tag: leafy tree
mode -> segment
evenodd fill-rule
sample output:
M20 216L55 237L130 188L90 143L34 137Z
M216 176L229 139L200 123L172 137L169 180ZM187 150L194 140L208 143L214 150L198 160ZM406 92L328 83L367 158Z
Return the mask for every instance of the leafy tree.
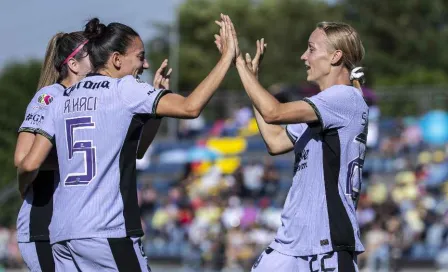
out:
M444 0L421 1L415 0L400 0L396 1L378 0L343 0L338 5L343 9L346 20L354 26L361 34L367 52L365 61L370 73L374 74L376 85L405 85L428 84L448 84L448 77L446 73L448 69L448 21L448 2Z
M324 1L300 0L262 0L258 1L242 0L187 0L180 6L178 27L179 35L179 89L190 91L206 76L213 67L220 56L214 44L214 35L220 30L214 21L219 19L219 13L230 14L239 35L239 41L242 51L253 54L255 50L255 41L264 37L268 45L268 52L264 58L262 82L269 85L278 82L298 83L305 79L305 69L300 57L306 48L309 35L319 21L340 19L342 15L337 8L329 6ZM151 62L156 65L169 54L169 32L174 30L171 26L159 26L160 35L151 41L149 50ZM236 72L232 69L222 85L222 89L231 90L240 90L242 86Z
M23 120L26 107L35 93L41 67L41 62L34 60L24 63L16 63L5 66L0 77L0 93L2 97L0 100L0 107L2 110L0 117L0 171L2 174L0 177L0 192L9 186L15 185L16 173L13 160L18 128ZM0 206L0 224L10 224L14 222L16 218L19 206L21 202L18 192L12 199Z

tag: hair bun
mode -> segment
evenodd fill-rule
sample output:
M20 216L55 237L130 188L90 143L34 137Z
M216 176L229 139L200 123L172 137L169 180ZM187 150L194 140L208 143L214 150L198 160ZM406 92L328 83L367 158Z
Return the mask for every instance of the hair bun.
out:
M360 84L364 84L365 78L364 68L362 67L356 67L352 69L350 75L350 81L357 80Z
M89 39L94 39L99 37L105 32L106 28L107 27L103 24L99 22L101 21L97 18L93 18L86 24L84 32L86 37Z

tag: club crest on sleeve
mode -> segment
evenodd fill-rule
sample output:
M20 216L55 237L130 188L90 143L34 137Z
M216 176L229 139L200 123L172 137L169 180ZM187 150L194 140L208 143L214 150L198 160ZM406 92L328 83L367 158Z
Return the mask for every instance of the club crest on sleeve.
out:
M50 95L46 94L43 94L38 97L38 102L43 105L48 105L52 102L54 98Z

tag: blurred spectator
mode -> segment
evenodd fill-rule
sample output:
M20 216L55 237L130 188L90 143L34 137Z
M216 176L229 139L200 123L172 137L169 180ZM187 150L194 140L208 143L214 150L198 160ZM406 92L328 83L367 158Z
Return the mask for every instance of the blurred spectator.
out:
M388 235L384 228L380 219L376 219L373 223L371 228L365 235L365 245L367 261L367 267L369 271L374 271L385 272L389 271L389 257Z
M273 164L273 160L268 157L266 157L264 161L263 169L262 184L262 188L260 194L260 196L265 197L271 197L275 200L278 193L279 193L280 187L280 174L275 168Z
M7 263L8 257L8 242L10 239L11 234L9 230L7 228L0 226L0 263L4 263L3 264Z
M145 241L147 253L153 257L176 257L183 262L184 271L249 271L254 261L275 236L276 230L281 225L281 209L291 182L291 168L285 167L274 157L266 157L263 161L258 153L245 153L241 165L232 174L224 173L217 165L209 161L210 167L204 174L199 174L200 162L186 166L184 173L175 178L141 176L140 181L147 186L140 186L139 197L144 221L147 226ZM371 119L378 124L377 142L373 141L367 154L357 214L366 251L359 256L359 267L368 271L399 271L404 263L421 262L431 262L441 268L448 268L447 258L448 254L448 146L435 148L426 146L422 141L421 134L415 120L405 118L383 122L372 108ZM0 255L2 234L0 230Z
M249 122L253 116L253 112L251 107L247 106L241 105L238 110L235 111L234 116L234 124L237 129L243 128L243 127L247 126Z
M179 121L178 134L178 138L181 139L190 139L195 138L200 135L204 131L206 124L205 117L204 119L203 115L199 115L197 118L193 119L180 119Z
M263 187L263 180L262 180L264 173L264 168L262 164L255 162L257 161L252 161L252 162L243 168L243 179L245 188L247 188L250 192L250 196L253 197L257 197L260 195L262 187Z

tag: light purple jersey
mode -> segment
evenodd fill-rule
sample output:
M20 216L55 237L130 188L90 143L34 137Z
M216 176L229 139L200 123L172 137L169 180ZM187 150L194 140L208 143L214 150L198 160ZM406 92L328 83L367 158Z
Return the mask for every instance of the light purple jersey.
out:
M97 74L91 74L75 85L65 90L64 96L57 98L39 132L55 142L57 148L60 174L60 183L54 195L54 210L50 228L50 242L53 243L66 240L88 238L117 238L143 235L137 199L136 176L136 152L142 127L146 120L154 115L160 98L170 91L157 89L130 76L118 79Z
M363 252L364 248L360 240L360 234L355 211L362 180L361 174L365 156L367 131L368 108L359 90L351 86L337 85L329 88L310 98L303 100L312 106L320 122L288 125L286 129L287 133L294 145L295 158L293 182L284 205L284 209L281 217L282 225L278 230L275 240L271 243L270 247L284 254L295 256L305 256L335 251L350 251Z
M50 223L53 209L53 203L52 198L55 187L59 180L58 171L40 171L31 188L27 193L21 207L17 220L17 236L18 242L45 241L49 241L49 232L48 228ZM27 107L24 120L18 131L20 133L22 132L35 133L45 119L48 107L52 106L53 99L63 94L64 86L58 83L45 87L37 91Z

